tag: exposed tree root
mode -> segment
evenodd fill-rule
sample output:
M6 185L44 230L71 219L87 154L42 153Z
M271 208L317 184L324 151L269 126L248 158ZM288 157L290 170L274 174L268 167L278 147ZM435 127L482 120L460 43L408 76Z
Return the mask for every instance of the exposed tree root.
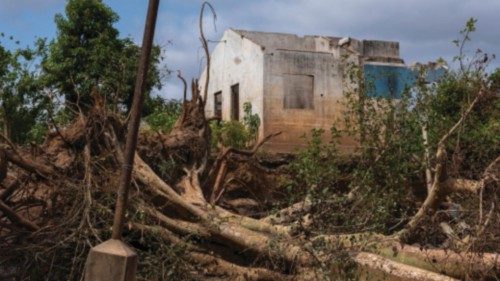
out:
M32 231L36 231L40 229L40 227L34 223L24 218L20 215L18 214L8 206L1 200L0 201L0 211L2 211L5 216L9 218L12 222L28 229Z

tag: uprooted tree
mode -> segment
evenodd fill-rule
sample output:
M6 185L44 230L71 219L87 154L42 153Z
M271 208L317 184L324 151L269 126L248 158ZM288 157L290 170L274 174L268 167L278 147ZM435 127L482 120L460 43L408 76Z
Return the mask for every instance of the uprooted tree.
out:
M498 104L497 88L476 70L462 73L470 91L457 116L446 130L434 130L432 121L422 125L422 151L412 161L425 169L413 173L425 179L420 187L423 198L421 205L409 210L413 213L392 229L378 233L365 228L360 232L317 231L316 225L321 224L321 208L330 201L342 200L342 204L359 208L366 199L364 181L348 179L352 182L336 192L319 195L326 181L318 181L310 186L303 186L305 196L280 209L249 215L234 207L237 202L223 199L230 190L247 188L241 175L241 167L265 175L273 172L257 163L256 152L265 142L279 132L266 136L245 150L221 145L214 152L211 145L210 117L205 116L206 83L201 94L197 81L191 82L191 97L183 101L180 115L169 133L142 131L133 169L133 182L124 240L140 252L139 274L143 280L203 278L253 280L323 280L393 276L405 280L444 280L494 278L500 275L500 261L497 244L484 251L476 251L474 245L487 234L498 244L498 234L491 231L500 220L494 198L498 192L499 155L488 155L491 161L482 167L479 178L453 178L448 151L456 145L457 136L470 128L470 118L480 105ZM81 275L87 252L94 245L109 237L118 175L123 157L122 151L126 126L124 117L118 113L109 111L102 93L94 88L90 94L92 105L89 109L76 115L71 124L48 133L42 146L33 145L29 151L5 139L0 150L1 212L0 233L2 253L0 260L2 278L36 279L42 276L52 279L78 279ZM453 250L414 245L426 230L423 226L436 218L446 204L453 205L452 196L456 192L480 199L478 226L462 240L447 223L442 224L449 242L461 245ZM379 130L377 142L364 146L370 137L363 139L359 168L385 162L397 146L388 134L382 141ZM362 95L363 87L356 87L356 104L363 112L368 103ZM401 124L382 117L384 130L402 129ZM401 104L389 105L391 116L396 116L397 110L411 110ZM322 148L314 154L318 159L324 156ZM361 117L357 128L364 126L366 117ZM255 199L240 198L238 202L251 202ZM371 117L375 118L381 108L376 108ZM202 34L203 45L208 53L206 41ZM386 200L408 200L390 197Z

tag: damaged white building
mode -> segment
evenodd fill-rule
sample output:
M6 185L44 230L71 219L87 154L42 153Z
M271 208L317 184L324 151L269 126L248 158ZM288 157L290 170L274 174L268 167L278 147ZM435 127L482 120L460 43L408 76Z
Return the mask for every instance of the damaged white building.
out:
M272 139L265 145L265 149L277 152L291 152L305 144L305 140L301 136L310 132L312 128L322 128L328 132L334 121L342 116L343 110L341 101L346 84L343 78L346 60L363 66L365 77L382 72L391 74L375 79L375 91L372 95L390 95L397 97L412 78L399 54L399 43L395 42L323 36L298 36L290 34L261 32L227 29L213 50L211 57L210 79L206 109L207 116L217 116L225 120L239 120L242 116L243 104L247 102L251 103L253 112L258 114L261 120L259 131L259 138L281 130L282 134ZM355 141L346 137L341 139L340 148L349 149L355 145ZM204 85L206 68L200 78L200 85ZM327 140L329 134L324 134Z

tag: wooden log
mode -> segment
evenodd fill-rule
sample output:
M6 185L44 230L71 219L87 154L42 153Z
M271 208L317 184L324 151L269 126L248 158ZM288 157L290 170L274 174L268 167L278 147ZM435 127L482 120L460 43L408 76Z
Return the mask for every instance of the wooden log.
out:
M355 262L360 266L368 269L366 276L366 280L372 280L369 274L377 274L377 272L381 272L384 278L383 280L391 280L410 281L414 280L425 281L457 281L460 279L455 279L451 277L404 264L393 261L372 253L361 252L355 254L352 256Z

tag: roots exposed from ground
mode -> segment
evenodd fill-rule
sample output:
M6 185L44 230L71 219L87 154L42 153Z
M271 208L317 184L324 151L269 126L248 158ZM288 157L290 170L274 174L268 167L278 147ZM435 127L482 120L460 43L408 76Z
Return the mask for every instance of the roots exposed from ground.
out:
M306 214L310 212L311 202L306 200L273 213L261 212L248 216L241 206L259 205L258 198L225 198L232 181L230 163L250 163L257 150L272 134L248 151L222 147L216 157L210 155L210 132L197 84L193 83L192 100L184 102L182 115L168 136L157 133L143 134L133 169L133 184L125 240L139 252L140 260L139 270L141 279L166 279L173 276L177 279L278 280L325 280L353 276L370 280L371 275L406 280L442 280L494 278L500 275L500 258L498 254L477 252L471 247L473 239L485 234L484 229L463 242L462 252L401 244L399 232L389 236L368 233L315 235L302 231L308 227ZM2 280L15 277L26 281L35 273L53 279L78 279L82 272L88 249L109 237L114 203L114 194L121 163L125 127L120 119L108 114L102 107L96 106L89 112L77 118L71 126L56 131L48 136L43 147L33 147L31 152L5 143L0 150L1 191L0 196L0 244L2 251L0 258L0 275ZM483 183L460 182L448 183L442 189L451 192L454 188L480 190L484 184L490 184L496 172L488 170L488 179ZM424 219L430 207L425 204L404 232L414 232ZM483 216L482 224L486 229L498 220L498 213L493 211ZM168 163L175 163L169 168L163 167ZM298 220L302 230L295 228Z

